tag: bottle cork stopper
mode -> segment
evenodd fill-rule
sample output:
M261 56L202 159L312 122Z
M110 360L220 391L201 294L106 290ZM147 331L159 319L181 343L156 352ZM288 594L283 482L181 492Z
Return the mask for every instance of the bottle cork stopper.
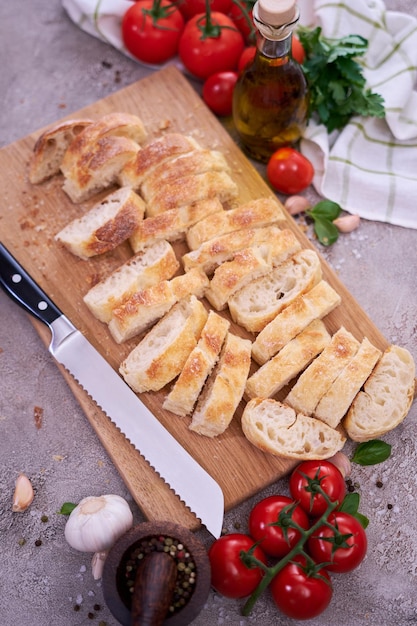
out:
M258 0L258 17L263 23L278 26L291 23L296 19L297 12L295 0Z

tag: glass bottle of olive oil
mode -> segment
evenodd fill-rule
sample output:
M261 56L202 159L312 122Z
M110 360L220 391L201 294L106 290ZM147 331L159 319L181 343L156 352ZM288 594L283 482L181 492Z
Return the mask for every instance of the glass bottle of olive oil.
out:
M257 36L257 49L254 59L243 71L238 80L234 91L233 106L233 115L234 123L244 149L254 159L266 162L274 151L282 146L293 144L299 140L306 126L308 103L307 83L300 65L294 60L291 53L292 33L299 19L299 10L294 0L258 0L253 9L253 19L258 31Z

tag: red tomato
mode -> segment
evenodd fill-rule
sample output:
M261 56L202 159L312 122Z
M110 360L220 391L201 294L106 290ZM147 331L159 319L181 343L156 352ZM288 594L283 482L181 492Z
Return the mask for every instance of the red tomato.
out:
M123 42L128 51L136 58L146 63L157 64L163 63L177 54L180 37L184 28L184 18L178 9L168 0L161 0L160 6L155 6L154 0L141 0L131 5L124 14L121 25Z
M310 161L299 152L293 148L289 147L282 147L272 154L267 165L267 177L273 188L282 193L291 195L297 194L309 186L312 181L314 174L314 169Z
M234 0L228 14L242 34L246 42L253 42L255 39L255 34L256 30L253 23L252 14L252 10L256 0Z
M240 57L238 64L238 72L241 72L253 59L255 55L256 51L256 46L249 46L244 49Z
M208 77L203 86L202 95L204 100L207 105L216 115L223 116L228 116L232 114L233 92L238 76L236 72L229 71L225 72L219 72Z
M307 476L317 482L332 502L342 502L346 493L346 485L343 476L337 467L328 461L322 460L316 461L304 461L297 466L291 475L289 481L289 488L292 496L308 514L314 517L318 517L326 511L327 505L325 500L321 494L317 493L313 494L307 490L308 486Z
M309 575L305 568L306 560L304 556L297 556L280 571L272 581L270 587L273 599L280 611L291 618L301 620L314 618L322 613L328 606L332 597L333 591L329 575L325 569L320 569L315 576Z
M179 43L179 55L184 66L190 73L199 78L204 79L217 72L224 71L235 71L244 46L243 36L236 28L229 17L219 12L212 12L209 24L204 13L191 18L186 24Z
M365 531L361 524L356 518L349 514L341 511L336 511L329 516L328 522L336 528L333 529L325 525L321 526L309 539L307 543L308 550L314 560L318 563L324 563L327 570L343 573L351 571L357 567L365 557L367 550L367 539ZM328 561L332 564L327 565Z
M178 4L178 7L187 22L192 17L198 14L205 13L206 9L206 4L205 0L184 0ZM232 0L210 0L210 10L228 14L230 8L232 4Z
M293 506L292 511L288 513L292 520L304 529L308 529L309 525L309 520L307 515L302 508L295 503L291 498L285 496L277 495L268 497L257 503L250 513L249 520L249 529L250 535L257 541L261 541L260 546L265 553L274 557L283 557L291 550L301 537L300 532L294 528L286 526L284 517L284 527L272 525L277 522L281 511L286 507ZM283 531L283 527L285 528L285 534Z
M293 34L292 41L292 55L295 60L300 64L304 63L305 57L305 52L303 47L299 39L294 35Z
M243 563L240 557L241 551L248 551L255 543L251 537L244 534L235 533L222 536L213 543L209 549L208 554L211 566L211 583L214 589L224 596L231 598L242 598L251 594L257 587L263 576L263 572L259 567L249 568ZM257 546L253 554L260 561L266 564L266 558L262 550Z

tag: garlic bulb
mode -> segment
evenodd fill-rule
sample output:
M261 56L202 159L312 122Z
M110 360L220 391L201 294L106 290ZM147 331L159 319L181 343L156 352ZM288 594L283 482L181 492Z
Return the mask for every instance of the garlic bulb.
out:
M110 494L97 497L90 496L83 499L70 514L65 527L65 537L70 546L77 550L84 552L100 552L107 551L116 541L122 535L133 526L133 515L126 500L119 496Z

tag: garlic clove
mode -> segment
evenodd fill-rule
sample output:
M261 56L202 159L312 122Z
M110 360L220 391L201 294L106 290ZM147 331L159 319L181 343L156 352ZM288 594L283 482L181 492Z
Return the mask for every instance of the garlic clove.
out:
M330 462L338 468L344 478L349 477L351 473L351 463L348 457L344 453L339 451L333 456L327 459Z
M31 483L27 476L23 473L21 473L16 480L14 493L13 497L12 512L23 512L29 507L32 502L34 498L34 491Z
M347 233L351 232L359 227L360 223L360 216L356 214L346 215L338 218L333 221L333 224L337 227L339 231L343 233Z
M92 568L92 573L94 580L100 580L102 577L105 562L108 555L108 551L102 551L98 552L95 552L92 558L91 566Z
M303 196L297 195L292 195L294 196L289 196L286 200L284 205L287 211L292 215L297 215L307 210L312 206L308 199Z

